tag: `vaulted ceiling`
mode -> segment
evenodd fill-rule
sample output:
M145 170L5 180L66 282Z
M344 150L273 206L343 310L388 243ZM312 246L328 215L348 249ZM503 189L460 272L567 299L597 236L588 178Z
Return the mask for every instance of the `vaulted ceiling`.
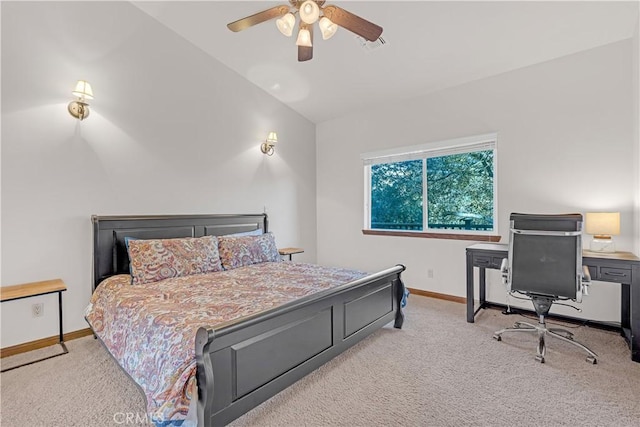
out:
M473 1L329 1L325 4L334 4L383 27L384 46L371 50L365 49L353 33L342 29L332 38L326 41L319 37L314 40L314 59L298 63L295 37L287 38L278 31L273 20L237 33L228 30L225 24L288 1L213 1L133 2L136 6L210 55L314 122L319 123L357 110L395 102L578 52L632 37L638 17L638 2L544 1L501 1L495 2Z

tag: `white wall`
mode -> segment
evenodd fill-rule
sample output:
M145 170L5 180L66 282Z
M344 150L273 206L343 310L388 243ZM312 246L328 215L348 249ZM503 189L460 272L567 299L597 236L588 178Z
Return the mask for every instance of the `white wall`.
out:
M638 10L638 20L637 18L632 41L632 84L633 110L635 150L635 167L636 175L635 180L638 190L635 195L635 228L636 243L634 249L634 253L640 254L640 10Z
M82 313L91 296L91 214L141 214L260 213L266 205L279 246L303 246L307 252L296 256L297 261L316 261L316 200L315 125L293 111L161 25L128 2L2 2L2 90L1 227L2 231L1 282L3 286L58 277L65 281L69 290L63 295L65 332L87 328ZM57 334L57 304L55 295L2 304L1 348ZM86 79L92 84L95 98L91 103L91 114L83 123L71 117L65 109L77 79ZM280 142L273 157L262 155L258 146L270 130L277 130ZM45 317L31 318L31 303L45 302Z
M635 196L640 190L636 176L638 161L631 156L638 141L633 136L631 60L632 40L627 40L398 103L391 104L319 124L317 130L318 262L375 270L398 263L406 264L404 278L407 286L457 296L465 296L465 247L474 242L449 240L362 235L363 219L363 170L360 153L494 132L498 133L498 224L503 243L508 240L508 217L511 212L557 213L614 210L621 212L622 235L616 237L617 249L631 251L634 245ZM620 321L619 285L598 282L592 289L592 295L582 304L584 317L599 320ZM492 271L487 297L491 300L504 303L506 295L496 271ZM427 269L434 269L434 278L427 278ZM580 315L573 311L565 311L571 315ZM585 236L585 245L592 239Z

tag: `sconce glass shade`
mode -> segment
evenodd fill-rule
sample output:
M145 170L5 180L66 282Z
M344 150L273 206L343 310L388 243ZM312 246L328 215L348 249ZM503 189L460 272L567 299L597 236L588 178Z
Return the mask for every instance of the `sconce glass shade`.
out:
M88 99L93 99L93 94L91 86L89 83L83 80L79 80L76 85L74 91L73 89L72 94L79 98L73 101L68 104L68 110L71 115L79 120L83 120L90 115L89 104L85 101Z
M317 21L320 13L319 6L312 0L306 0L300 7L300 17L302 21L308 24L312 24Z
M301 28L299 31L296 43L297 46L312 47L311 36L309 30L305 28Z
M611 236L620 234L620 212L599 212L597 213L586 213L585 224L585 233L595 235L590 245L590 250L598 252L615 252L615 246Z
M267 138L267 142L272 143L270 144L274 145L278 142L277 133L273 131L270 131Z
M295 24L295 16L290 12L280 18L276 20L277 27L282 34L288 37L292 35Z
M318 24L320 28L322 35L324 41L332 37L336 33L338 26L332 22L329 18L325 17L321 17Z
M76 85L76 86L72 94L82 99L93 99L93 94L91 86L89 83L83 80L79 80Z
M269 156L273 155L274 151L275 151L274 147L275 145L278 141L277 134L275 131L270 131L272 132L269 132L268 136L265 142L261 144L261 151L265 154L269 155Z

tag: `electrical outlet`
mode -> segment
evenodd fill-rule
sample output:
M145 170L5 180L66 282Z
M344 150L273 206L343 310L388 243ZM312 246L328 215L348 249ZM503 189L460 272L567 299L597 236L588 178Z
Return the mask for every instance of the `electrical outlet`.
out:
M433 269L428 269L427 272L427 278L432 279L434 278L434 273Z
M37 304L32 304L32 313L33 317L42 317L44 313L44 304L42 303L35 303Z

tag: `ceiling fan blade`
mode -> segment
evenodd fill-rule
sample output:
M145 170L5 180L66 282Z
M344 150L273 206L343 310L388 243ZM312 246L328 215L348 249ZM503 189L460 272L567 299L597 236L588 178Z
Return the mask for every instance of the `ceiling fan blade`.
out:
M313 57L313 47L298 46L298 61L301 62L307 61L312 59Z
M336 6L331 5L323 8L323 14L334 23L364 38L369 41L376 41L380 36L382 34L383 28L375 24Z
M275 18L280 17L284 15L289 12L289 6L281 5L263 11L247 17L241 19L228 24L227 26L231 31L238 32L246 29L250 27Z
M313 57L313 46L309 47L303 46L298 46L298 61L301 62L307 61L312 59ZM313 25L309 25L305 27L309 30L311 42L313 43Z

